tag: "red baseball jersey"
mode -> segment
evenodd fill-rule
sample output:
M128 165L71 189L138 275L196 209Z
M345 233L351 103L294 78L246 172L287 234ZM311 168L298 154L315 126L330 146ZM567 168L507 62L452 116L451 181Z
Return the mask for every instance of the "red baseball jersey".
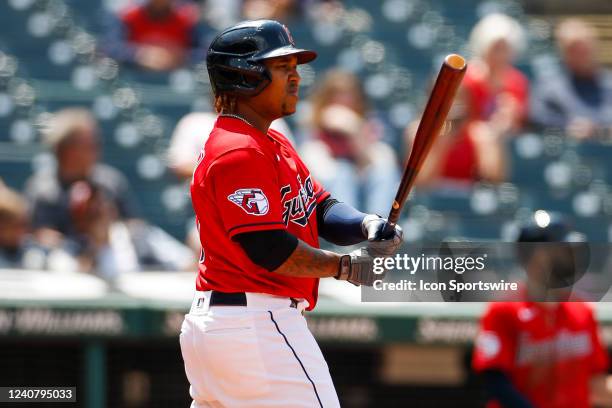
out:
M588 304L579 302L560 303L554 306L530 302L499 302L490 305L481 322L481 330L477 338L473 359L474 370L481 372L488 369L499 370L507 374L517 389L538 408L589 408L589 380L596 374L605 372L608 366L608 355L601 342L592 310ZM500 407L497 403L491 401L487 407Z
M203 250L196 285L198 290L216 290L224 292L252 292L307 299L310 311L317 303L318 279L283 276L265 269L252 262L237 242L231 239L236 235L247 232L282 229L287 231L313 247L319 247L316 213L316 205L330 195L313 178L293 147L283 135L271 129L266 135L238 119L220 116L217 120L200 156L192 179L191 194Z

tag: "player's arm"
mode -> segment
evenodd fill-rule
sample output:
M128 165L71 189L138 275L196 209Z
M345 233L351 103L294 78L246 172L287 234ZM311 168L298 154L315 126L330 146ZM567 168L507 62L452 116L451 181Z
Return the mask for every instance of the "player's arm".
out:
M394 254L399 248L403 240L403 231L398 225L389 236L383 236L382 232L386 225L386 219L374 214L366 214L359 211L347 204L339 201L330 196L316 205L317 221L319 236L332 243L340 246L353 245L367 240L370 253L375 256L388 256Z
M240 234L235 236L234 240L238 242L251 261L269 271L289 276L304 277L326 277L337 276L340 259L340 255L335 253L314 248L308 245L285 230L273 230L269 231L259 231Z
M373 258L377 256L388 256L396 252L402 242L402 230L398 225L390 238L384 238L381 233L387 221L378 216L361 213L349 205L328 197L317 205L317 221L320 236L337 245L351 245L368 240L368 252L356 250L343 259L341 254L312 247L285 230L253 231L235 235L233 239L238 242L252 262L272 272L287 276L300 277L333 277L359 285L370 285L382 276L373 273Z
M367 214L361 212L349 205L339 201L329 196L324 200L317 204L316 211L317 217L318 235L331 243L342 246L357 244L367 239L363 229L363 222Z
M499 370L487 370L482 373L486 391L489 397L497 402L504 408L534 408L533 404L517 389L506 374Z
M594 406L603 407L612 407L612 376L602 373L595 376L590 380L591 402Z
M515 366L517 347L517 334L519 330L515 311L511 303L499 302L489 305L481 320L479 332L474 343L474 350L472 364L474 371L482 375L487 393L490 399L497 401L504 407L532 407L524 395L516 388L508 374L513 370Z
M333 277L340 280L346 280L356 285L372 285L375 280L382 279L383 275L374 273L373 257L369 253L359 250L345 256L333 252L315 248L300 240L285 230L249 232L235 235L233 239L237 241L252 262L264 268L270 272L293 277L312 277L316 278Z

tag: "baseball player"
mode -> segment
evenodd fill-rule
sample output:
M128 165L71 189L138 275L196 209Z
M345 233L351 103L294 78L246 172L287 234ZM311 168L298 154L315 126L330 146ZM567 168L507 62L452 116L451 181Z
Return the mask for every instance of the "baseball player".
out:
M492 303L482 318L480 332L477 337L473 359L473 367L477 372L482 373L489 399L487 407L548 408L590 408L592 400L609 407L611 402L609 380L605 374L608 366L608 356L598 334L598 328L591 308L584 302L535 302L542 294L542 282L546 281L548 286L559 300L565 298L559 284L569 277L567 268L557 262L563 255L563 245L522 245L522 255L528 255L521 260L528 276L525 294L525 301ZM534 221L521 229L519 242L574 242L579 234L572 232L562 220L538 211L543 217L536 217Z
M296 65L311 62L316 56L315 52L297 48L288 28L273 20L246 21L224 30L212 42L208 50L207 65L218 117L201 153L192 179L191 193L203 249L193 305L182 326L180 342L194 407L338 407L339 403L326 362L301 313L316 307L318 279L331 277L358 285L371 285L378 277L372 271L373 257L393 255L403 241L399 227L384 235L385 220L375 215L366 215L332 198L312 176L292 146L281 133L268 128L272 120L295 113L300 79ZM345 255L319 249L319 236L337 245L351 245L367 240L366 247Z

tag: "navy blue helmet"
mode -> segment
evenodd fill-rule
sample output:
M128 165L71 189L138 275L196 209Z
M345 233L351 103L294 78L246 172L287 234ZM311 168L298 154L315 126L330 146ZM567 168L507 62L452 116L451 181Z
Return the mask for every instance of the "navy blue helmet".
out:
M573 230L567 220L557 213L538 210L533 215L530 220L522 225L520 231L517 241L520 242L583 242L587 240L583 234Z
M226 29L216 36L209 47L206 62L212 88L215 96L221 92L235 95L254 96L261 92L271 81L270 75L263 62L267 59L289 55L297 55L298 64L307 63L315 59L317 54L313 51L297 48L288 28L284 25L274 20L256 20L254 21L245 21Z
M544 251L549 259L550 267L545 279L547 286L552 289L557 288L569 287L579 280L584 274L589 266L590 252L586 236L572 229L568 221L559 214L538 210L533 215L530 220L522 225L517 240L517 254L522 264L526 265L537 251Z

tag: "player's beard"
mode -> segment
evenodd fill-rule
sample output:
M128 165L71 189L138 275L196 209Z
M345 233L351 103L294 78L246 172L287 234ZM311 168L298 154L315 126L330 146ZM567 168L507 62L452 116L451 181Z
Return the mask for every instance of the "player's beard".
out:
M294 114L296 111L296 104L298 103L293 103L289 101L286 100L282 102L281 106L281 110L282 116L288 116Z

